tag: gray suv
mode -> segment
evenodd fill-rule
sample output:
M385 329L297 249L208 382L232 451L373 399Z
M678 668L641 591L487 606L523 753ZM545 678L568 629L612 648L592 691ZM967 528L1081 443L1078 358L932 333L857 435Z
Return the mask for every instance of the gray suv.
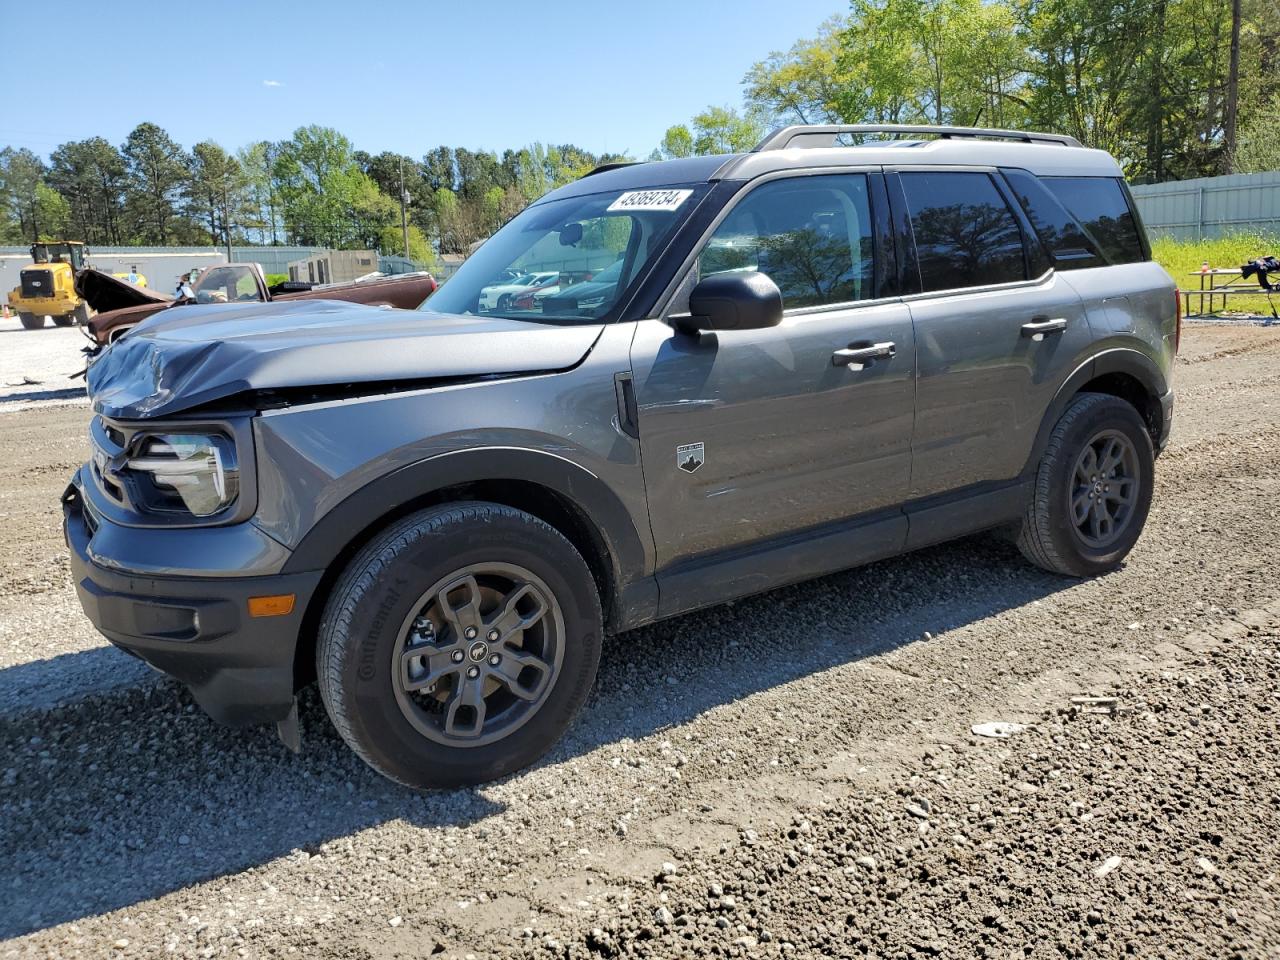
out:
M1172 427L1170 373L1180 327L1173 281L1155 262L1116 161L1065 136L959 128L803 126L776 131L752 153L605 167L536 201L483 244L418 312L323 301L201 307L149 319L108 349L90 370L92 455L65 491L65 529L80 601L106 638L187 684L205 711L225 723L277 722L284 742L298 747L296 692L314 679L340 736L373 768L412 788L451 786L493 779L535 761L562 735L594 684L603 635L982 530L1009 526L1034 564L1076 578L1115 569L1139 538L1153 493L1153 464ZM495 299L485 290L537 272L555 279Z

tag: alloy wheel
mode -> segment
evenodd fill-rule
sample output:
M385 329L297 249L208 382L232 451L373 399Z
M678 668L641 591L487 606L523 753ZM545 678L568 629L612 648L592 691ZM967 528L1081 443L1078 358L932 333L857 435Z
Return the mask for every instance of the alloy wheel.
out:
M1140 483L1137 452L1131 440L1119 430L1105 430L1098 433L1085 444L1075 463L1069 495L1070 512L1077 534L1088 547L1095 549L1107 549L1115 543L1128 527L1138 502Z
M563 614L552 592L540 578L521 566L503 563L483 563L462 568L435 583L420 598L402 625L393 653L393 688L402 713L417 730L433 741L456 747L482 746L510 735L536 714L551 692L563 661L565 628Z

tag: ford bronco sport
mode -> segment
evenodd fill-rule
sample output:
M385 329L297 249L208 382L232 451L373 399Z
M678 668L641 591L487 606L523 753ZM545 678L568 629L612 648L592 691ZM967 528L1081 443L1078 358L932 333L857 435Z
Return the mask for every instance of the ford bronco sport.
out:
M298 745L295 692L314 678L338 732L368 764L400 783L420 788L484 782L533 762L560 737L589 693L605 634L990 528L1013 525L1025 556L1050 572L1084 578L1116 568L1139 538L1152 499L1154 458L1171 432L1170 372L1180 325L1173 281L1155 262L1116 161L1065 136L961 128L805 127L778 130L750 154L605 167L536 201L488 240L418 312L317 300L172 311L138 325L90 369L92 455L64 494L65 528L82 607L107 639L186 683L206 712L225 723L276 722L287 744ZM567 279L548 296L498 302L486 289L541 270Z

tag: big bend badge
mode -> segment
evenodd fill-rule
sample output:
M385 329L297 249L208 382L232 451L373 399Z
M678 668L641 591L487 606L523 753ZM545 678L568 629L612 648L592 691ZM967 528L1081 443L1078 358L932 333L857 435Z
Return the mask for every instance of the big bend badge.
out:
M696 442L677 446L676 453L676 458L678 469L691 474L697 471L705 462L705 451L703 442Z

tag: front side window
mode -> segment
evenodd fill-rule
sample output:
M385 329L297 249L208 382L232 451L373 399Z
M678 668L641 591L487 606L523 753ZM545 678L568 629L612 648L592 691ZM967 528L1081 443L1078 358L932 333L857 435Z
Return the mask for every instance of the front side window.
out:
M1147 260L1136 222L1119 179L1106 177L1045 177L1040 180L1088 232L1101 248L1110 264L1132 263Z
M699 279L718 273L756 270L769 276L780 288L785 309L855 301L874 297L873 230L870 215L866 176L861 173L793 178L768 182L750 193L722 220L698 258Z
M1021 230L1013 213L988 174L976 172L921 172L902 172L900 177L911 221L923 291L928 292L1021 281L1027 279Z
M554 200L530 206L490 237L420 309L555 323L595 322L609 318L647 271L673 234L706 192L706 184L641 190L613 191Z

